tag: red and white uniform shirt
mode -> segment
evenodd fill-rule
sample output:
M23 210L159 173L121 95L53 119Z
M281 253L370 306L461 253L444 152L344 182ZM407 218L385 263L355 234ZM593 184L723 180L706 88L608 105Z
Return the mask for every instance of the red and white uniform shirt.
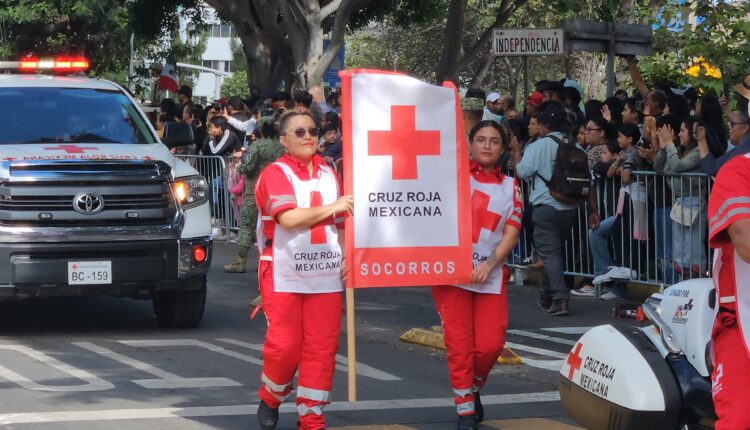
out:
M510 225L520 229L522 220L523 208L523 202L520 189L514 178L503 175L498 169L487 174L476 162L472 161L470 165L470 179L472 210L472 236L473 266L475 267L487 259L495 250L503 238L505 225ZM499 262L491 271L485 282L481 284L459 285L460 288L480 293L501 294L504 281L504 263Z
M263 170L257 182L255 193L259 216L257 236L261 260L272 261L274 291L288 293L329 293L342 291L341 269L342 251L338 242L338 229L343 227L344 218L331 217L308 228L288 229L275 222L283 211L298 208L307 208L331 204L340 197L341 186L337 174L316 155L313 159L313 177L310 177L307 166L286 154Z
M728 226L741 219L750 219L750 154L733 159L723 166L716 179L709 201L709 236L710 246L716 249L714 260L713 277L719 296L720 306L736 312L746 351L750 357L750 265L743 260L735 250L727 232Z

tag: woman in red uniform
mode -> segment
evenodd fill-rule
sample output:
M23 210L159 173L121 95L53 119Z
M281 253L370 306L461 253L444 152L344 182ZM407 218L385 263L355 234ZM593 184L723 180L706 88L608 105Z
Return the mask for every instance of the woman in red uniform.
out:
M288 152L263 170L256 185L256 201L260 216L258 239L260 253L258 274L263 307L269 325L263 347L263 365L257 418L262 430L274 429L278 421L278 408L291 392L294 375L298 371L298 383L296 400L299 416L299 428L303 430L320 430L325 428L322 407L328 403L332 385L342 309L341 294L347 270L343 263L343 215L352 210L352 196L342 196L339 178L317 153L319 133L311 115L306 112L289 112L281 117L279 126L280 142Z
M519 188L514 178L503 175L498 165L504 147L507 143L507 135L498 123L492 121L481 121L470 132L472 223L473 255L474 268L470 285L450 285L433 287L432 291L437 310L442 320L451 383L458 414L458 430L474 430L484 418L479 393L504 346L508 317L507 295L505 289L507 273L503 263L517 242L520 233L523 205Z

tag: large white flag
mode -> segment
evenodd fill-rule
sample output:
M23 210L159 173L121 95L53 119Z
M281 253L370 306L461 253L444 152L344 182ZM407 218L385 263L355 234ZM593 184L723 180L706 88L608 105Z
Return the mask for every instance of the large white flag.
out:
M471 249L471 207L469 192L468 156L458 93L453 85L435 86L405 75L373 70L350 70L342 72L342 108L344 151L345 193L354 195L354 216L346 232L353 287L391 286L419 286L466 283L472 270Z

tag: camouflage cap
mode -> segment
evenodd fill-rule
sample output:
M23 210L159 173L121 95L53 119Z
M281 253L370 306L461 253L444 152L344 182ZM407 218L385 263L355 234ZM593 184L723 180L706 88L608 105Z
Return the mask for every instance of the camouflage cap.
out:
M273 116L264 116L260 118L258 122L259 125L269 124L273 124L276 122L276 118Z
M482 111L485 106L485 101L479 98L468 97L461 100L461 109L465 111Z

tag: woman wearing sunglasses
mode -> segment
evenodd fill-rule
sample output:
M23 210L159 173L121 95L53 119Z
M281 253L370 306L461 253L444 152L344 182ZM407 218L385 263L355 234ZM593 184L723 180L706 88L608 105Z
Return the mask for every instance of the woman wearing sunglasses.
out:
M470 173L472 212L473 271L470 285L444 286L433 287L432 292L436 307L442 321L452 388L457 409L459 430L475 430L484 417L479 392L503 349L508 321L508 307L505 286L508 275L504 262L518 241L521 227L523 206L520 189L514 178L502 175L499 162L508 142L508 135L499 124L490 119L478 123L470 132Z
M275 429L278 421L278 408L292 390L294 374L299 371L296 398L300 430L320 430L326 428L321 408L328 403L332 385L342 309L343 281L348 271L343 260L343 233L344 215L352 210L353 200L351 196L342 196L339 178L317 153L319 132L310 113L291 111L281 116L279 126L280 141L287 153L263 170L256 185L256 200L261 219L257 234L260 253L258 274L263 307L268 323L263 352L262 384L259 391L260 403L256 417L263 430Z

